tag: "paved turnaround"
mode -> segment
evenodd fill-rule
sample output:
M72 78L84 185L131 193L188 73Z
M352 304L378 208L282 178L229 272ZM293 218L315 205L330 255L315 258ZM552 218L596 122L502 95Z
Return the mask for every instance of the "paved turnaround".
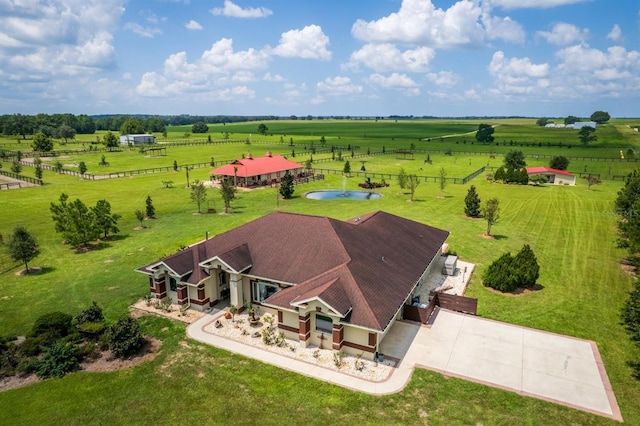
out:
M388 379L382 382L373 382L348 375L335 370L294 359L205 332L204 327L224 312L217 311L204 316L187 328L187 335L196 340L311 377L362 392L380 395L400 392L409 381L415 367L437 371L443 374L513 391L526 396L536 397L621 421L622 417L595 342L588 341L438 309L429 326L421 326L415 323L396 321L381 344L381 350L384 354L401 360Z

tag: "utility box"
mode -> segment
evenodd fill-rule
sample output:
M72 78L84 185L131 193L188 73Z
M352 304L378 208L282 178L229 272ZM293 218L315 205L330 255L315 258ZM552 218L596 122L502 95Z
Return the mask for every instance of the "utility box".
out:
M457 267L457 263L458 257L456 256L450 255L446 257L445 264L443 271L443 274L453 276Z

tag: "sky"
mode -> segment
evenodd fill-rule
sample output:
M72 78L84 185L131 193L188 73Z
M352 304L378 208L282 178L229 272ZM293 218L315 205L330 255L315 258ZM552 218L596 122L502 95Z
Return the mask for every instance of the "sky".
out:
M640 117L640 1L634 0L173 0L0 0L0 114L24 113L206 115L349 116L472 116L587 117L597 110L608 111L612 117Z

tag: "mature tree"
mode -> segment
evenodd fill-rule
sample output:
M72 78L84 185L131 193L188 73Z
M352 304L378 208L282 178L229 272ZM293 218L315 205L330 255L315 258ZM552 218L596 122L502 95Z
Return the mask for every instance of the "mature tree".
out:
M150 196L147 196L146 201L146 217L151 219L155 218L155 208L153 204L152 200Z
M20 162L16 160L15 159L12 163L11 167L11 171L16 174L20 174L22 170L22 166Z
M64 143L66 144L67 143L69 139L74 139L76 134L76 130L72 127L68 125L64 124L60 126L55 130L54 134L57 138L64 139Z
M439 186L441 194L441 196L443 196L443 192L446 186L447 182L447 177L446 179L447 174L445 169L442 166L439 172Z
M590 116L590 120L597 123L597 124L601 124L605 123L610 120L610 116L608 112L602 111L596 111Z
M210 130L209 129L206 123L202 122L197 122L192 125L192 133L206 133Z
M219 190L225 206L225 213L228 213L230 206L231 201L235 198L235 196L237 189L229 179L223 179L220 186Z
M579 130L578 134L578 138L583 145L587 145L588 143L593 142L597 140L597 135L595 135L595 133L596 129L592 127L588 126L584 126Z
M506 154L505 154L503 162L506 169L520 170L522 168L526 167L526 163L524 153L520 150L511 150Z
M477 193L475 185L471 185L465 198L465 206L464 210L467 217L476 217L480 216L481 210L480 212L481 200Z
M166 125L164 121L160 118L156 117L152 117L147 119L144 123L144 127L147 132L157 132L162 133L166 131Z
M397 178L399 187L403 190L407 188L407 174L404 169L405 168L401 168Z
M618 195L615 201L615 211L619 218L618 223L618 228L620 235L620 245L628 248L630 254L634 255L640 251L640 169L636 169L625 178L625 185L618 191Z
M293 195L294 191L294 186L293 177L288 170L283 177L282 182L280 186L279 192L284 199L291 199Z
M94 134L96 129L95 121L92 118L85 114L81 114L77 117L76 124L75 128L78 134Z
M111 131L107 131L103 137L102 139L105 146L107 148L111 151L114 147L115 148L119 147L119 140L117 136L113 133Z
M78 165L78 169L80 174L85 174L87 170L87 167L84 161L80 161Z
M97 239L99 237L101 230L96 224L95 212L84 204L79 198L67 204L68 196L62 192L59 204L51 203L50 208L55 225L55 230L63 235L63 237L73 248L77 248L88 245L90 241Z
M415 191L420 182L420 179L414 174L410 174L408 175L407 176L407 186L410 192L410 201L413 202L414 200Z
M98 200L95 207L92 208L95 218L95 226L100 229L103 234L103 238L107 240L108 233L118 233L117 222L121 217L120 215L111 213L111 208L110 203L106 200Z
M542 127L546 126L548 123L552 123L551 122L548 118L544 117L537 119L536 123L538 126Z
M346 175L350 175L351 171L351 169L350 162L347 160L344 165L343 170L343 174Z
M477 141L485 143L490 143L494 141L493 134L495 130L493 126L489 124L480 124L476 133L475 137Z
M191 200L197 204L198 213L201 213L201 204L206 200L207 194L207 189L204 185L204 182L200 181L201 180L196 179L193 184L191 188Z
M530 288L536 285L539 274L539 266L535 255L529 245L525 244L515 257L515 264L517 267L517 283L519 287Z
M143 222L145 218L145 215L141 210L137 209L134 213L136 218L140 223L140 227L144 227Z
M46 136L44 133L39 131L34 135L32 145L33 150L42 153L49 152L53 150L53 143L50 137Z
M262 134L266 134L267 130L268 132L268 127L263 123L262 123L258 125L258 133Z
M596 185L601 183L601 181L598 177L590 175L584 177L586 180L588 184L588 189L590 190L593 185Z
M482 210L482 214L487 222L487 230L486 235L489 236L491 235L491 227L498 222L500 217L500 213L499 200L496 198L492 198L487 200L485 205Z
M577 122L581 121L579 117L573 116L570 115L564 119L564 124L566 125L573 124Z
M25 272L29 273L28 261L29 262L40 254L39 247L36 239L32 234L28 232L24 226L17 226L10 237L7 245L9 254L13 260L23 262L25 266Z
M567 157L563 156L555 156L550 160L549 167L551 168L559 170L568 170L569 160Z
M141 121L135 118L127 118L121 126L120 129L120 134L122 135L135 134L139 134L144 133L144 127L141 122Z

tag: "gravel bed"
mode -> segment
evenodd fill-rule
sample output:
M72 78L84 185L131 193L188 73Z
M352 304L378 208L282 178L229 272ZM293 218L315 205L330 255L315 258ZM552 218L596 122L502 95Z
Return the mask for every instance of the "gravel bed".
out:
M250 325L247 314L236 314L234 320L226 318L223 312L217 318L203 328L205 332L226 338L298 360L319 365L326 368L373 382L380 382L386 380L396 365L396 360L385 358L385 362L375 362L347 354L342 354L340 367L338 369L334 356L334 351L330 349L319 349L316 345L304 348L295 340L285 339L283 346L269 345L263 344L262 333L268 325L264 320L266 314L261 317L258 325ZM259 333L259 337L251 337L255 333ZM326 345L332 345L329 340ZM219 320L219 327L215 325Z

